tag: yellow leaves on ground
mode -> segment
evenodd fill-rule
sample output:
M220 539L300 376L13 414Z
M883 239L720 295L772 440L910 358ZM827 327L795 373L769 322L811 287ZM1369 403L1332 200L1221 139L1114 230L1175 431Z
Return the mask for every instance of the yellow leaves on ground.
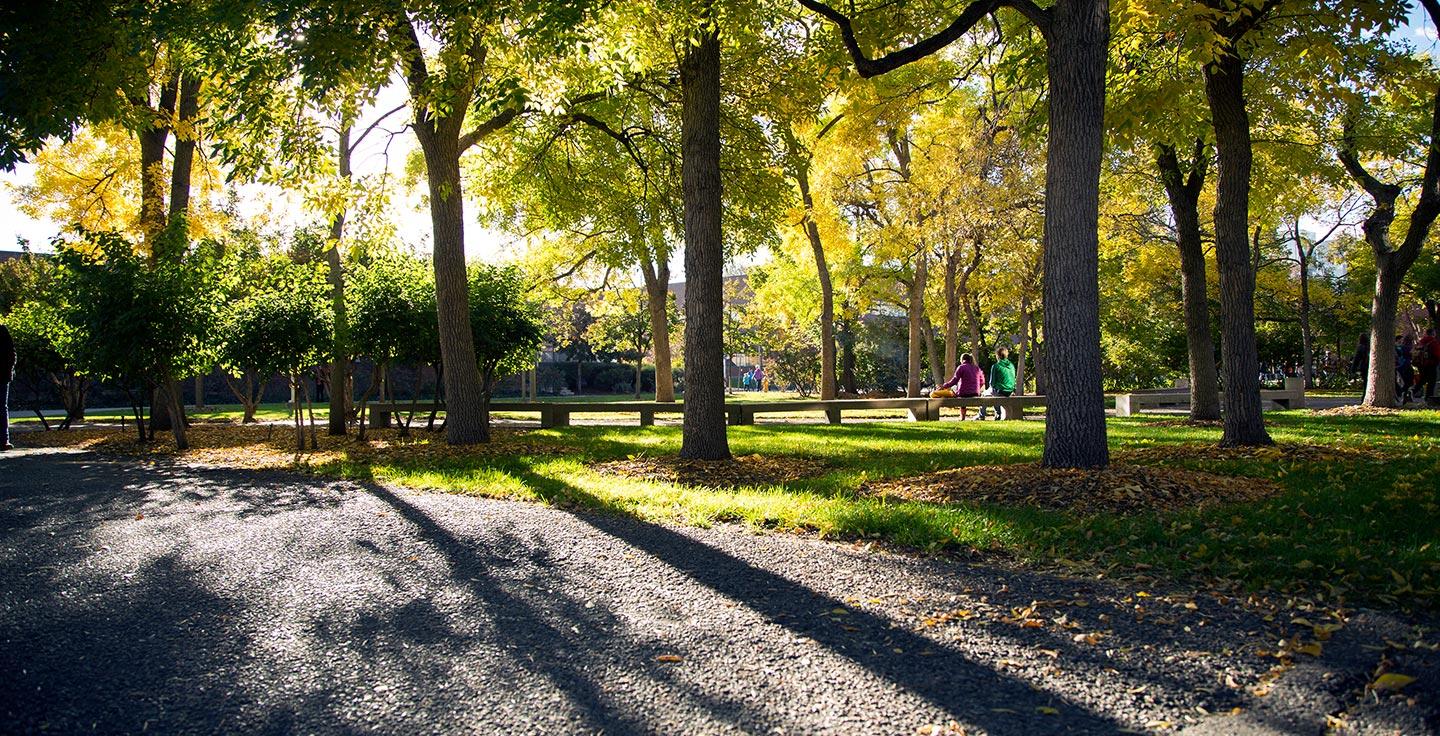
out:
M773 456L753 454L725 460L691 460L670 456L644 456L603 463L593 466L598 472L650 480L716 488L732 488L748 486L778 485L820 475L828 470L823 462L811 459L789 456Z
M129 457L174 457L197 463L255 469L283 469L343 462L373 464L392 462L412 462L427 463L460 458L554 454L559 448L527 440L523 431L494 430L489 444L462 446L447 445L442 434L414 429L409 437L401 437L395 429L369 430L367 442L361 442L354 436L330 437L322 429L317 432L318 449L298 453L294 428L290 425L206 425L197 423L188 432L191 449L179 453L166 437L144 444L138 442L134 433L116 429L90 429L28 433L23 442L28 446L67 447ZM306 427L306 442L309 447L310 429Z
M660 663L679 663L683 661L683 657L675 654L662 654L655 657L655 660Z
M870 495L936 503L977 502L1013 506L1033 506L1082 514L1109 513L1127 514L1158 510L1179 510L1212 504L1256 500L1279 492L1279 487L1270 481L1171 468L1116 464L1104 470L1086 470L1046 468L1034 463L949 469L903 479L868 482L862 490Z

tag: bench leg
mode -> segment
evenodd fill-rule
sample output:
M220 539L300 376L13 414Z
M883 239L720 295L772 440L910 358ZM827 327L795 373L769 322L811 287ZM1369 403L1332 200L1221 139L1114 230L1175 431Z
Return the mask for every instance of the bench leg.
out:
M1133 412L1131 402L1131 397L1127 395L1118 395L1115 401L1115 411L1117 417L1127 417L1132 416Z
M842 411L836 407L831 407L826 409L826 415L829 424L838 425L842 423L841 419Z
M743 413L738 405L729 405L725 408L727 419L727 423L731 426L739 426L743 424Z
M548 408L540 410L540 424L541 428L550 428L554 426L554 415L552 410Z
M642 410L640 413L640 426L654 426L655 416L653 411Z
M556 427L566 427L570 426L570 412L562 410L552 410L552 422L551 426Z
M368 410L369 418L369 426L372 428L386 428L390 426L391 422L391 412L387 411Z

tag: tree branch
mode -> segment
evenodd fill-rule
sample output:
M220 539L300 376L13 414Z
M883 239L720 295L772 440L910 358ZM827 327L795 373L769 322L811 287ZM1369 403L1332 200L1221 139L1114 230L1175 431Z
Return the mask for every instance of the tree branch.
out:
M850 18L819 0L798 0L802 6L834 23L840 31L842 42L861 76L867 78L883 74L936 53L959 38L996 9L1003 6L1014 7L1039 27L1043 35L1049 36L1049 11L1040 8L1031 0L974 0L964 8L951 24L939 32L908 47L871 59L860 46Z

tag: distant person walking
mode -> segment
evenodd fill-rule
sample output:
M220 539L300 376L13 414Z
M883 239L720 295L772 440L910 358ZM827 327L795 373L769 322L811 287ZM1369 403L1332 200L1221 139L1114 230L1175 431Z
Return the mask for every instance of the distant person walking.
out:
M1416 345L1415 350L1416 360L1420 373L1418 397L1423 401L1436 396L1437 371L1440 367L1440 340L1437 340L1435 328L1429 328Z
M954 389L955 396L965 398L979 397L985 385L985 377L983 371L975 364L973 356L969 353L965 353L950 380L939 387L941 389ZM965 420L967 416L967 408L961 406L961 421Z
M17 359L13 338L7 326L0 324L0 382L3 382L3 403L0 403L0 421L3 421L3 444L0 449L9 450L13 448L10 436L8 404L10 385L14 375Z
M756 391L768 392L768 380L764 370L761 366L757 366L754 370L753 379Z
M1402 405L1407 404L1412 400L1415 383L1415 373L1412 364L1412 355L1415 351L1415 345L1413 337L1409 335L1395 335L1395 364L1397 387L1397 397Z

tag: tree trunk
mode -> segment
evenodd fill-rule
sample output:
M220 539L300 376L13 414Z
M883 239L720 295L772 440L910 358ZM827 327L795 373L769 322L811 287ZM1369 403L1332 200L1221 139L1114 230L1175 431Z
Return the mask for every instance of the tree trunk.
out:
M939 346L932 321L927 314L923 317L922 328L925 339L927 361L933 383L937 385L944 382L948 377L942 375L942 370Z
M1403 279L1394 254L1376 252L1377 273L1372 303L1368 369L1365 393L1362 403L1367 406L1392 407L1397 404L1394 337L1401 283Z
M433 228L433 252L441 357L445 365L444 382L446 401L446 441L453 445L473 444L490 440L484 409L484 391L476 359L469 309L464 241L464 222L458 140L461 121L455 118L440 118L414 125L426 162L430 210Z
M643 355L643 353L641 358L637 358L635 365L634 388L634 398L638 400L642 398Z
M669 266L646 253L642 258L642 270L645 282L655 365L655 401L660 402L674 402L674 385L668 314L669 286ZM577 362L577 394L580 389L580 376Z
M1047 405L1043 464L1048 467L1081 468L1106 466L1109 462L1102 383L1099 316L1098 243L1099 178L1104 134L1103 118L1109 25L1108 0L1074 0L1055 4L1047 47L1047 71L1050 93L1044 235L1044 330L1046 342L1045 378L1051 399Z
M838 332L838 340L841 352L840 383L848 394L854 395L858 393L855 375L855 338L851 321L846 320L841 323L841 327Z
M1313 388L1314 336L1311 321L1312 306L1310 299L1309 281L1310 253L1306 250L1297 226L1295 232L1300 291L1299 318L1302 340L1302 376L1305 388Z
M194 154L198 142L195 127L199 113L198 96L201 78L192 74L184 75L180 83L178 118L182 125L182 129L177 129L174 147L169 207L169 218L172 223L188 215L191 195Z
M813 197L810 190L807 165L801 166L797 174L797 181L805 212L804 229L814 257L821 294L820 336L821 366L820 399L831 400L835 398L837 389L836 368L836 348L834 332L834 311L833 286L819 230L813 216Z
M1180 255L1183 309L1187 342L1190 383L1190 419L1195 420L1218 420L1221 416L1218 375L1209 312L1206 266L1198 212L1198 204L1205 178L1205 145L1198 141L1188 178L1183 174L1174 148L1168 145L1160 146L1155 160L1165 186L1177 234L1176 244Z
M1215 211L1216 252L1221 300L1222 365L1225 383L1222 446L1253 446L1274 444L1264 427L1260 393L1259 366L1254 317L1255 270L1252 263L1248 233L1248 212L1252 158L1249 122L1243 90L1244 60L1232 52L1204 67L1206 94L1210 106L1219 162Z
M1031 327L1031 317L1029 295L1022 293L1020 301L1020 333L1014 357L1014 361L1016 368L1016 395L1022 395L1026 393L1026 364L1029 347L1029 334Z
M711 28L687 46L680 68L682 92L682 178L684 205L686 296L685 352L687 384L683 422L681 457L693 459L729 459L724 402L724 335L722 209L720 164L721 54L718 30Z
M195 395L194 406L196 410L201 410L206 408L205 399L206 401L205 390L205 375L201 374L194 377L194 393Z
M944 358L944 374L947 379L954 374L958 363L959 349L958 343L959 335L960 300L957 281L959 270L959 248L952 248L946 256L943 287L946 310Z
M347 211L342 207L332 221L330 246L326 252L333 316L333 328L331 344L330 388L328 403L327 432L332 436L343 436L347 434L348 413L351 396L349 390L350 359L349 355L348 322L345 300L342 247ZM351 176L350 126L346 124L341 127L337 147L338 174L347 182Z
M923 347L922 320L924 309L924 294L927 271L927 251L922 247L916 251L913 277L909 284L907 311L908 338L907 347L907 397L920 397L922 378L922 351Z

